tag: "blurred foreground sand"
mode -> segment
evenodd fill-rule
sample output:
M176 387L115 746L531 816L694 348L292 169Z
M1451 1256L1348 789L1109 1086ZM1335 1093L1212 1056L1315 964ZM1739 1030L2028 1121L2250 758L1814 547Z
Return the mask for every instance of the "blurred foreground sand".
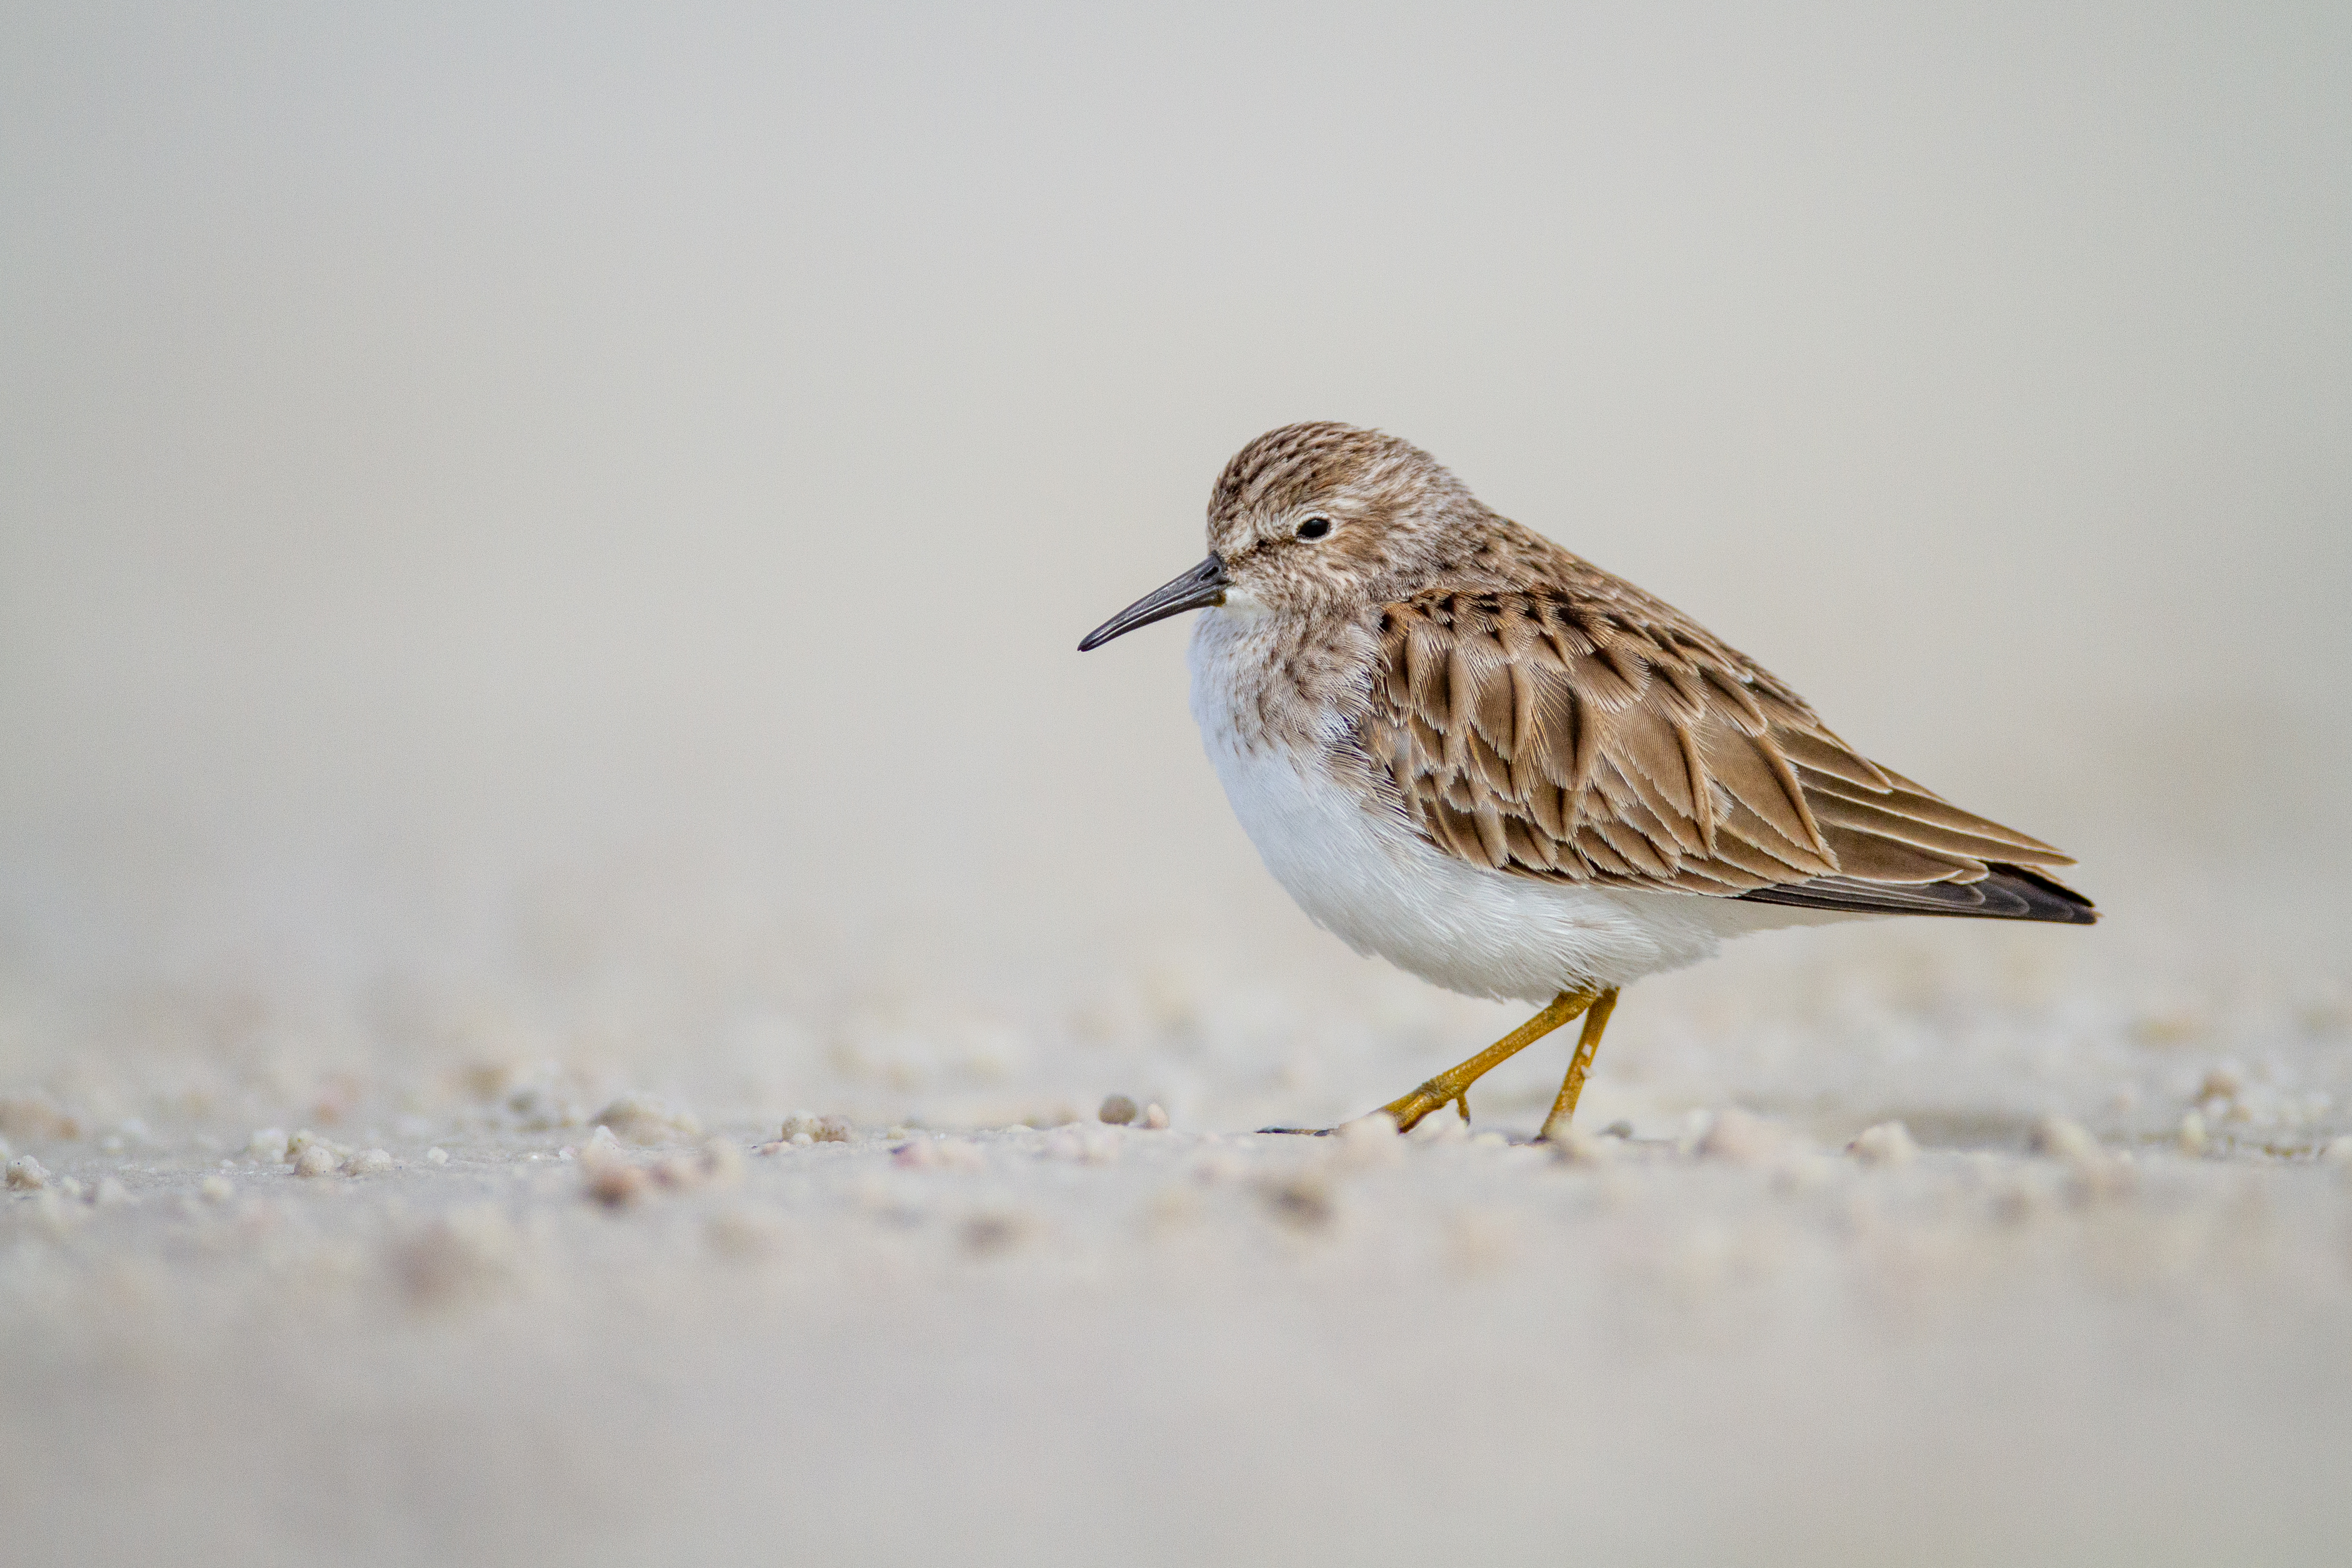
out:
M2189 881L2127 887L2094 933L1914 923L1769 937L1630 994L1580 1117L1633 1125L1578 1163L1514 1142L1538 1121L1562 1052L1538 1049L1473 1097L1480 1121L1402 1141L1260 1138L1262 1121L1348 1116L1406 1087L1509 1021L1343 955L1273 901L1180 937L1117 929L992 959L902 923L854 937L783 921L635 936L635 969L597 950L580 889L556 901L587 924L519 937L501 965L394 984L71 986L18 977L5 1001L6 1127L18 1181L0 1202L0 1479L15 1561L897 1561L1396 1562L1451 1551L1504 1562L2191 1562L2315 1559L2352 1523L2352 1032L2339 893ZM1874 1163L1844 1151L1864 1128L1899 1118L1922 1149ZM1091 1121L1112 1091L1167 1109L1169 1131Z

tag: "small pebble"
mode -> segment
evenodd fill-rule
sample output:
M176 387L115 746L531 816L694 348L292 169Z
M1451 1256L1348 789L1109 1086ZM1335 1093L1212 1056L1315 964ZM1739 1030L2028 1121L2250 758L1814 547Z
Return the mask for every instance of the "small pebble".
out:
M382 1174L394 1170L394 1162L388 1152L380 1148L363 1151L350 1157L341 1167L344 1174L353 1176Z
M1460 1141L1466 1138L1469 1125L1449 1105L1424 1116L1407 1135L1416 1142L1430 1143Z
M1601 1131L1600 1137L1630 1140L1635 1136L1635 1128L1630 1121L1620 1119L1611 1122Z
M648 1178L643 1170L620 1159L604 1159L588 1163L584 1191L591 1199L608 1207L619 1208L634 1203L643 1195Z
M1606 1163L1616 1157L1622 1146L1622 1140L1606 1135L1596 1136L1572 1125L1550 1141L1555 1159L1563 1163L1588 1165Z
M440 1146L435 1146L428 1149L425 1156L426 1163L435 1166L445 1165L449 1162L450 1155Z
M2073 1160L2093 1159L2100 1154L2100 1146L2095 1137L2078 1122L2066 1117L2046 1117L2035 1125L2031 1137L2031 1147L2033 1152L2046 1156Z
M1848 1144L1848 1152L1864 1165L1898 1167L1911 1163L1918 1156L1919 1147L1902 1121L1892 1121L1867 1127Z
M322 1177L335 1172L338 1163L332 1152L321 1143L312 1142L301 1148L293 1157L293 1174L306 1178ZM220 1181L224 1178L213 1177L208 1180Z
M782 1123L779 1137L780 1141L798 1145L824 1142L851 1142L855 1136L855 1128L847 1118L838 1115L813 1116L802 1111L787 1117Z
M1132 1099L1123 1094L1112 1094L1102 1101L1097 1113L1098 1120L1105 1124L1124 1125L1136 1121L1139 1113L1138 1107Z
M26 1191L38 1190L48 1186L48 1173L34 1156L27 1154L11 1161L6 1167L6 1184L9 1189Z
M1159 1102L1152 1102L1146 1107L1142 1115L1141 1125L1150 1130L1164 1130L1171 1126L1169 1113Z
M675 1153L663 1158L652 1168L651 1178L666 1188L682 1191L711 1185L726 1185L740 1179L744 1163L741 1152L723 1137L708 1140L697 1154Z

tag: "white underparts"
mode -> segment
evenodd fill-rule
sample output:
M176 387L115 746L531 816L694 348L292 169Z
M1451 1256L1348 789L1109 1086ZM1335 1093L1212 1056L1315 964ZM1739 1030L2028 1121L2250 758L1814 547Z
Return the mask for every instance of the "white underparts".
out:
M1475 865L1431 846L1402 816L1381 806L1333 773L1335 732L1316 747L1244 742L1234 697L1245 683L1234 664L1253 653L1244 628L1214 609L1205 612L1192 646L1192 705L1209 755L1234 812L1269 869L1312 920L1355 948L1451 990L1485 997L1542 1002L1578 985L1616 986L1713 955L1724 936L1845 919L1838 914L1678 892L1647 892L1541 880Z

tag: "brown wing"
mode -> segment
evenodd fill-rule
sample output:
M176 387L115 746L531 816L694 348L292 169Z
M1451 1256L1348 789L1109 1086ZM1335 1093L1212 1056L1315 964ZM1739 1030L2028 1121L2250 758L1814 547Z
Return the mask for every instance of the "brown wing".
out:
M1381 609L1381 658L1357 736L1417 827L1433 845L1479 865L1536 878L1730 896L1829 909L2089 920L2088 904L2038 872L2073 862L2050 846L1965 812L1851 750L1779 680L1673 610L1571 557L1576 580L1536 590L1432 591Z

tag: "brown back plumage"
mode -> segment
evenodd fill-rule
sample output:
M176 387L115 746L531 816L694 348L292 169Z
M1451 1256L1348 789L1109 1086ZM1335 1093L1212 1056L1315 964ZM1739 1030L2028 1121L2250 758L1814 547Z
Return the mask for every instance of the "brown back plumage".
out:
M1547 583L1519 590L1434 588L1380 609L1381 657L1359 737L1424 837L1456 856L1499 870L1548 879L1737 895L1831 878L1849 898L1815 900L1825 907L1950 908L1957 900L1929 894L1869 901L1867 885L1971 887L2000 866L2030 871L2073 863L2052 847L1962 810L1862 756L1828 730L1793 690L1668 607L1564 552Z

